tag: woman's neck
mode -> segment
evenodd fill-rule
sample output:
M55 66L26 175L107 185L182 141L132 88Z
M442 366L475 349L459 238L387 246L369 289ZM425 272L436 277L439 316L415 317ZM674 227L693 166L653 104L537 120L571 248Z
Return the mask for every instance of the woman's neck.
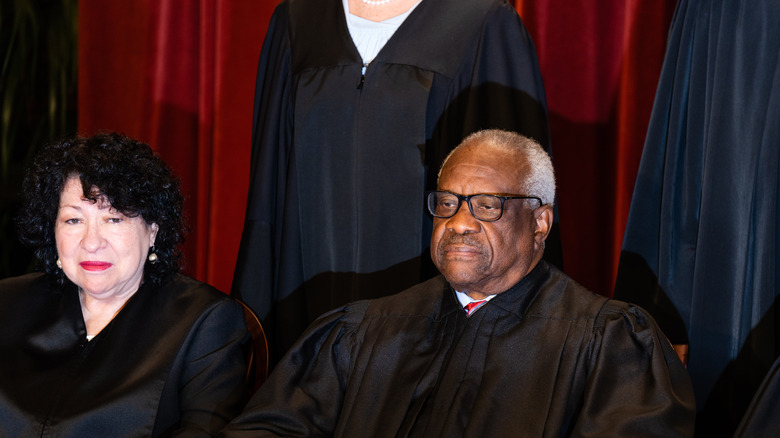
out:
M113 296L106 298L99 298L81 290L79 290L79 296L82 314L85 324L88 336L94 336L104 329L122 309L130 298L138 290L118 296Z
M389 2L381 4L369 4L361 0L349 0L349 13L365 19L377 22L383 21L404 13L421 0L390 0ZM368 0L372 2L377 0Z

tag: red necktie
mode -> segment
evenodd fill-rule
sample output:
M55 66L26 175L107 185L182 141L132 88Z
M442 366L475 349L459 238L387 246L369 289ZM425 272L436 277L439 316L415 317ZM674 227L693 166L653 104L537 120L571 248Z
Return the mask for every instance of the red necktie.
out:
M468 303L465 307L464 307L467 313L467 315L469 315L483 304L487 301L486 300L482 300L480 301L476 301Z

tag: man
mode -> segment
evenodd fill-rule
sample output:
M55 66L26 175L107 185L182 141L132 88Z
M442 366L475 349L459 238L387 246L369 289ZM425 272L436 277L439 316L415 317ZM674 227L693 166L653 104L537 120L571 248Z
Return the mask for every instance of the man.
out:
M687 373L667 340L650 317L639 308L590 293L541 259L552 222L555 185L550 159L538 143L514 133L489 129L471 135L445 159L438 181L438 191L428 195L428 207L435 220L430 253L442 275L391 297L354 303L325 315L309 328L238 418L224 432L225 436L454 437L640 436L691 436L694 418L693 395Z
M533 43L516 10L507 0L400 0L368 6L362 0L277 0L258 64L247 212L231 291L254 309L266 328L273 364L286 352L310 324L323 313L352 301L389 296L436 275L425 252L430 239L431 222L420 208L424 192L435 187L435 172L456 143L483 125L521 132L548 146L548 122L545 93ZM560 261L554 235L548 243L547 260ZM367 8L390 19L358 17ZM393 214L387 214L387 206L395 207Z

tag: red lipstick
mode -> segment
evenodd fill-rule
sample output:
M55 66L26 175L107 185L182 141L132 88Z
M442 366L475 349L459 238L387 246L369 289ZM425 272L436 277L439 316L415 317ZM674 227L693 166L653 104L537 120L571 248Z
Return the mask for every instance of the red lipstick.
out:
M91 261L85 261L80 263L80 266L84 269L88 271L100 271L105 270L112 266L112 264L107 262Z

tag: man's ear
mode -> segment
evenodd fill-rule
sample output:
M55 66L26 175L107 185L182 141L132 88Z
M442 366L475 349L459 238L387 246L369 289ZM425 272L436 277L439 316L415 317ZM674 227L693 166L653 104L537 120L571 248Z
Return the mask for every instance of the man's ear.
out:
M553 223L553 209L551 205L543 205L534 210L535 230L534 238L537 249L540 249L544 247L544 243L548 236Z

